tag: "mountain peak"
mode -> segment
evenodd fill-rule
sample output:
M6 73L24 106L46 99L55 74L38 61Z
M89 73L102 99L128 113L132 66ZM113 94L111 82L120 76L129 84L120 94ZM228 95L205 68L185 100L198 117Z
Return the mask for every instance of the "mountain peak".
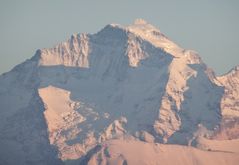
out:
M136 156L137 163L123 161L127 156L118 154L120 150L114 147L115 153L111 153L112 147L111 140L115 139L128 141L124 146L131 149L126 153L132 155L140 148L150 154L157 153L155 146L161 142L202 147L216 155L216 151L229 151L222 149L208 150L206 145L197 140L202 137L208 137L213 140L211 135L218 132L230 139L239 137L239 125L234 123L239 123L239 66L235 67L231 74L216 79L212 72L202 61L197 52L181 48L171 41L152 25L141 19L137 19L134 24L126 27L115 24L109 24L97 33L93 34L80 33L74 34L66 41L60 43L52 48L37 50L33 58L19 65L12 71L0 76L0 162L7 164L29 164L40 165L44 164L59 165L57 158L64 164L92 164L86 161L96 152L107 157L103 159L97 155L94 164L118 164L116 163L108 163L109 157L123 164L139 164ZM146 161L155 159L158 155L152 157L141 157ZM135 146L142 145L133 151L130 145L132 142ZM168 160L172 157L172 152L168 150ZM236 155L230 152L225 156ZM120 155L119 159L113 155ZM202 154L202 160L206 157Z
M151 24L144 20L144 19L139 18L135 20L134 23L128 26L129 29L140 30L144 32L156 31L159 32L161 31L159 29L155 27Z
M236 66L231 69L231 70L224 74L224 75L218 77L229 77L233 76L231 77L238 76L239 76L239 65Z
M235 65L235 69L234 67L235 71L239 71L239 65L237 65L236 67Z
M157 48L159 48L164 51L176 57L182 56L184 50L178 46L166 37L155 27L142 19L136 19L134 23L130 25L125 27L114 23L106 25L105 27L95 34L92 35L83 33L79 34L73 34L69 40L61 43L52 48L47 49L43 49L36 54L36 58L37 56L40 60L40 65L48 66L51 65L55 65L74 66L88 68L89 66L88 56L91 50L92 44L100 43L106 45L110 45L114 44L118 46L119 42L122 43L127 44L128 40L134 40L134 37L138 37L143 40L148 42ZM107 46L103 48L109 50L111 46L107 47ZM133 65L136 66L136 64Z
M143 25L147 24L147 21L143 20L145 19L139 18L135 20L134 23L136 25Z
M231 71L229 71L229 74L235 76L239 76L239 65L235 66L232 70L231 68Z
M174 56L179 56L183 55L183 53L184 49L183 49L176 44L167 37L156 27L146 21L142 19L136 19L133 24L130 25L126 27L126 30L145 40L149 42L156 47L162 49L168 53Z

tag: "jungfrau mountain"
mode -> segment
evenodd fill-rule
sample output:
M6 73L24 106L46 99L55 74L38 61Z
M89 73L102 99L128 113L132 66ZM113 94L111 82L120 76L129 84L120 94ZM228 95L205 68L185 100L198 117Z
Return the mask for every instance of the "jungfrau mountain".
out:
M137 19L133 24L126 27L116 24L111 24L94 34L73 34L68 40L57 45L52 48L37 50L33 57L18 65L9 72L0 75L0 164L11 165L15 164L24 165L53 165L64 164L68 165L89 164L113 164L125 165L144 164L171 164L175 163L185 165L194 163L199 164L238 164L239 158L239 65L223 76L218 76L206 65L195 51L183 49L169 39L157 28L141 19Z

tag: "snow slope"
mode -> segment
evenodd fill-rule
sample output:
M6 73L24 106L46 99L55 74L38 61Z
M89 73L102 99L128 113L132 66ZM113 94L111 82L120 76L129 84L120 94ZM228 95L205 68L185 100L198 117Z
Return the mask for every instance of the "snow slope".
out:
M177 145L167 145L163 144L147 143L130 139L118 140L112 140L105 143L96 147L92 152L79 162L80 164L99 165L105 165L109 164L118 165L136 165L134 164L143 165L148 165L146 164L155 165L162 164L167 165L171 165L175 164L180 165L193 165L191 164L204 165L214 164L221 165L237 165L239 160L239 153L223 151L223 145L221 150L205 151L190 147ZM238 142L236 146L238 148ZM232 142L231 144L236 144Z

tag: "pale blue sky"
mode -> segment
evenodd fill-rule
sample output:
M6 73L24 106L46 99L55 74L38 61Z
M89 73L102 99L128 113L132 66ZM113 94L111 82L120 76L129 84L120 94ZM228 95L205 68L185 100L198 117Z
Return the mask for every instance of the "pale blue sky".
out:
M106 24L113 23L118 23L124 25L130 24L137 18L143 18L160 29L168 37L184 48L196 50L206 63L220 75L228 71L234 66L239 64L239 0L139 0L49 0L0 0L0 74L9 70L14 66L22 62L33 55L37 49L52 47L56 44L69 38L71 34L75 33L84 32L94 33L103 28Z

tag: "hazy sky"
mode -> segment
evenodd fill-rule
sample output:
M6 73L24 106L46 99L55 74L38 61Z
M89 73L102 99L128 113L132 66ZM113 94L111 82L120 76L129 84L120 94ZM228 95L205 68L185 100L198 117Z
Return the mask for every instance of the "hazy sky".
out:
M56 44L69 38L71 34L75 33L84 32L95 33L101 29L107 24L112 23L118 23L124 25L130 24L137 18L142 18L146 20L157 27L167 36L182 47L188 49L192 49L198 52L205 62L220 75L228 71L234 66L239 64L239 0L138 0L51 0L0 0L0 74L9 70L14 66L22 62L33 55L37 49L52 47Z

